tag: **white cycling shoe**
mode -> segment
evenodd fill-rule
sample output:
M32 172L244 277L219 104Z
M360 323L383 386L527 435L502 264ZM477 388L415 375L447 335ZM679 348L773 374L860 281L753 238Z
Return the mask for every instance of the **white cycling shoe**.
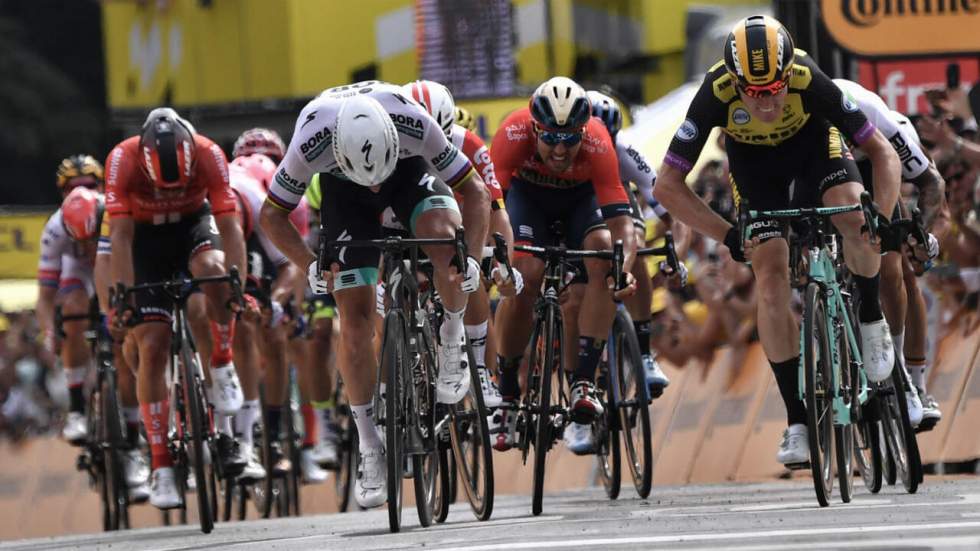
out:
M215 409L219 413L226 415L232 415L238 412L244 402L244 398L238 376L233 362L223 366L212 368L210 372L212 382L211 387L210 398Z
M923 404L915 387L913 386L911 390L906 392L907 403L910 423L913 427L917 427L923 420L924 410Z
M498 407L502 404L503 400L496 382L492 378L487 367L483 366L478 366L478 370L484 402L484 405L488 408Z
M461 349L465 338L461 337L457 343L444 343L438 347L438 356L439 370L436 388L437 402L452 405L463 399L470 387L470 380L468 359Z
M257 481L265 479L267 475L267 471L257 457L254 448L246 450L247 461L245 466L238 477L240 480L253 481Z
M808 434L806 425L800 424L793 424L784 431L783 439L777 453L777 461L784 465L789 465L809 462L809 451Z
M315 484L325 482L328 478L329 472L321 468L314 459L312 447L300 451L300 464L302 479L305 484Z
M62 431L62 437L71 444L78 446L84 444L88 436L86 415L82 412L76 412L72 411L67 413Z
M123 452L123 459L125 478L128 487L133 488L147 483L150 472L145 458L139 449L131 449Z
M594 453L594 441L592 425L572 422L565 430L564 439L566 445L575 455L588 455Z
M355 499L362 508L373 508L384 504L387 500L386 459L385 448L377 447L360 452L360 459L357 476L355 483ZM400 479L394 483L401 483Z
M321 468L336 468L339 462L339 453L335 434L331 434L320 438L320 440L312 450L312 458Z
M177 487L174 470L172 467L162 467L155 470L151 475L150 492L150 496L149 500L152 505L160 509L170 509L179 507L181 504L181 499Z
M882 319L877 321L868 323L861 323L862 354L865 371L869 380L873 382L882 382L890 377L895 361L894 348L888 324Z

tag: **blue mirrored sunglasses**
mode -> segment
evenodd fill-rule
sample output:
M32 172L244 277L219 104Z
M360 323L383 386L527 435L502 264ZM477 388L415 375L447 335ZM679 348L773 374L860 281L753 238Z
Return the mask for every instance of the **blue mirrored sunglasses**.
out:
M538 136L547 146L556 146L560 143L567 147L571 147L579 143L583 137L583 131L573 132L558 132L546 131L539 129L538 132Z

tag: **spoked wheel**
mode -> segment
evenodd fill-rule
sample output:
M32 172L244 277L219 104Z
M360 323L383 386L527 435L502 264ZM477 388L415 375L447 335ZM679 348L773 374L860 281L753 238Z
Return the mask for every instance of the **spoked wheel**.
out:
M596 437L596 459L598 463L598 473L608 498L614 500L618 498L621 487L621 464L620 433L617 421L616 406L611 392L605 389L603 399L605 411L593 424L593 433ZM605 374L608 387L608 374Z
M453 489L454 482L451 478L453 474L450 470L453 463L451 444L440 440L437 451L439 464L439 473L435 495L433 503L433 520L437 523L443 523L447 519L449 511L450 505L454 500Z
M406 459L404 455L407 403L403 390L405 382L404 375L410 368L406 348L405 321L398 311L389 311L385 319L381 370L386 377L385 428L387 471L387 506L390 532L399 532L401 527L403 466Z
M839 388L844 389L841 394L851 415L850 423L842 425L834 425L834 439L835 459L838 483L842 502L847 504L851 501L853 493L853 477L854 433L859 411L856 405L860 382L857 376L856 365L852 365L850 357L846 332L842 326L835 327L841 378Z
M531 360L528 368L539 374L537 381L540 386L534 393L534 401L532 405L535 414L530 422L535 425L532 507L532 514L536 516L541 514L543 507L543 489L545 476L546 458L554 440L554 422L551 410L552 404L561 405L555 394L561 391L561 380L552 380L561 377L561 347L562 331L560 314L556 307L548 307L546 315L543 321L544 329L536 332L537 340L531 343Z
M217 459L217 455L211 455L208 446L207 437L209 422L204 404L204 400L198 376L199 371L196 361L189 350L185 348L181 353L184 384L186 395L186 408L189 412L189 422L187 426L191 439L190 457L191 465L195 477L199 519L202 532L210 534L214 525L214 512L216 505L212 506L212 499L214 488L213 470L210 468Z
M350 505L353 494L353 481L357 471L358 451L358 438L355 426L349 415L345 415L341 424L340 435L341 440L338 445L338 468L335 478L335 490L339 512L346 512Z
M831 371L831 357L826 329L826 311L820 288L815 282L807 285L804 315L804 354L805 398L807 414L811 469L815 491L819 504L824 507L829 505L833 484L833 435L834 431L833 414L833 379Z
M642 385L646 385L639 344L628 312L620 310L614 320L615 358L610 358L610 368L617 370L612 379L619 387L619 400L615 408L618 413L618 429L626 452L627 462L636 491L641 498L646 499L651 492L653 468L651 427L649 405L646 392Z
M300 507L301 459L301 439L296 429L296 424L300 418L299 411L291 406L295 402L290 401L285 409L287 426L286 439L286 454L292 466L286 478L287 494L285 516L300 516L301 512Z
M893 369L891 379L884 385L881 414L883 434L891 460L894 466L895 480L901 479L903 485L908 493L916 493L922 476L921 461L914 431L910 423L904 382L900 367L896 365Z
M487 418L487 412L484 402L475 359L471 348L467 345L466 352L469 360L471 381L470 388L463 400L451 407L450 426L450 433L456 473L476 518L482 521L488 520L492 515L494 499L494 485L493 462ZM451 494L455 500L455 490Z
M96 388L90 393L88 402L87 421L87 432L91 440L87 443L88 449L88 468L99 493L100 497L103 531L110 531L116 530L116 523L112 484L107 475L107 466L105 462L105 455L100 451L98 443L104 440L105 423L103 421L103 403L101 389Z
M862 408L862 418L854 427L853 436L854 442L853 447L855 462L864 482L865 487L872 493L878 493L882 486L883 474L881 442L880 438L876 399L872 397Z

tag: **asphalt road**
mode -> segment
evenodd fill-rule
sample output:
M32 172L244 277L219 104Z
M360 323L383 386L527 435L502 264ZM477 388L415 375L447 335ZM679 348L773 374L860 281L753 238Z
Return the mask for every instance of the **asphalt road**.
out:
M586 546L596 549L766 550L771 549L980 549L980 478L928 478L917 495L907 495L898 487L886 487L879 495L870 495L858 484L852 504L833 503L830 508L818 508L808 479L757 484L711 485L655 488L650 500L640 500L628 489L618 501L609 502L598 488L546 496L544 514L531 518L528 496L498 497L491 521L475 522L467 506L455 504L446 524L420 529L413 508L404 510L402 534L388 534L386 510L221 524L208 536L191 526L141 529L109 534L98 534L0 543L0 549L47 550L93 547L132 550L255 549L327 549L348 551L406 549L486 551L532 549L572 549Z

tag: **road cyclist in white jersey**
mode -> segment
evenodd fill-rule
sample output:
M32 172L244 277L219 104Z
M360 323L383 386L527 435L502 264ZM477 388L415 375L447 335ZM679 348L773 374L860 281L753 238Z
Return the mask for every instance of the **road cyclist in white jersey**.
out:
M372 404L378 364L373 345L379 251L359 248L340 248L327 266L318 267L317 258L288 220L288 213L297 205L313 175L319 172L322 189L322 228L327 240L378 238L381 234L381 214L389 206L417 238L453 238L458 227L465 225L469 256L461 273L449 265L454 253L447 247L423 247L434 267L434 283L447 312L439 334L437 401L455 404L469 389L469 367L461 352L465 337L463 322L468 296L480 283L479 257L486 237L489 214L489 198L483 182L464 155L448 141L441 127L425 109L396 86L378 81L367 81L326 90L305 106L298 117L292 140L262 208L260 222L274 244L297 265L306 267L312 290L320 293L331 291L336 299L341 325L340 367L359 437L360 466L355 485L355 497L363 508L384 504L387 492L385 448L374 421ZM450 188L459 192L465 199L461 213Z

